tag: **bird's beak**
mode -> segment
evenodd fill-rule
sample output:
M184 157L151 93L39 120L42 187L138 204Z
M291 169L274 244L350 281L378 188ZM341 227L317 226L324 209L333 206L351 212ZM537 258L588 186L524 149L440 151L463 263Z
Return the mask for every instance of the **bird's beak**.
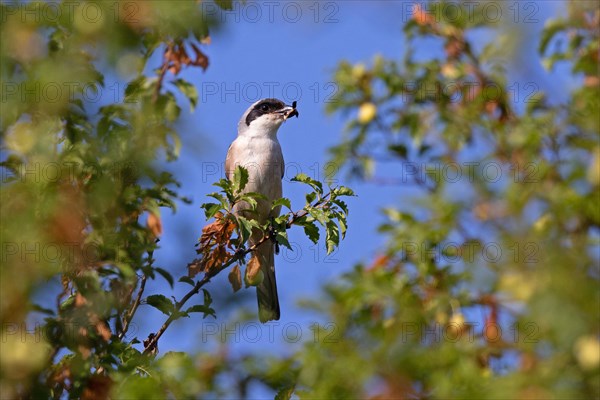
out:
M291 106L288 105L278 112L284 115L284 119L286 120L294 116L298 117L300 115L299 114L296 108L296 101L294 101Z

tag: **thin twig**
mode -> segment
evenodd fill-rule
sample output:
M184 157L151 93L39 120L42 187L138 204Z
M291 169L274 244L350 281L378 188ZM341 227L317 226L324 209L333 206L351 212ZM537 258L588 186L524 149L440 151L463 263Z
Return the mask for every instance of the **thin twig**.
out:
M298 213L292 213L292 218L287 224L287 228L289 229L293 225L301 218L307 215L308 213L309 212L305 209L301 209ZM312 207L313 208L318 208L323 205L323 204L327 199L327 198L331 196L331 192L329 192L315 203Z
M141 279L140 287L135 300L130 310L125 317L121 333L119 335L119 339L122 339L128 331L130 324L141 302L141 300L145 287L147 276L143 275Z
M169 66L169 62L170 61L166 60L163 62L154 93L152 99L153 103L156 103L157 100L160 93L160 92L164 78Z
M218 268L215 268L205 273L204 277L194 285L194 286L175 306L175 310L167 319L161 327L145 346L144 354L150 353L156 346L160 338L173 321L175 321L178 314L181 309L190 298L199 292L201 288L211 280L215 276L223 270L230 266L235 262L244 257L249 253L256 250L258 246L270 239L270 235L265 235L255 244L232 257L229 261Z
M173 43L168 43L166 48L163 54L163 61L154 93L153 92L152 102L155 103L158 99L166 73L170 66L170 60L167 56L167 53L173 51L174 45Z
M179 312L188 300L193 296L198 293L202 287L206 284L215 276L222 271L258 248L263 243L271 239L271 234L266 234L257 242L248 248L235 254L229 261L218 268L214 268L207 272L201 280L197 282L191 290L183 296L181 300L175 304L175 309L171 315L166 320L161 327L145 344L144 354L149 354L155 349L159 339L173 322L178 318ZM291 213L292 217L287 225L288 229L300 219L308 214L305 208L297 213ZM312 207L321 207L331 196L331 191L318 200Z

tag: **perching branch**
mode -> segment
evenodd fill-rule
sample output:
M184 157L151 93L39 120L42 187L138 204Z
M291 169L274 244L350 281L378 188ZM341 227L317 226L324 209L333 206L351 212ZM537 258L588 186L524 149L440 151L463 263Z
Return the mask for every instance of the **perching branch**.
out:
M203 278L195 284L193 288L187 293L182 298L175 306L175 310L167 319L160 328L145 345L144 354L147 354L151 352L156 348L158 341L173 321L175 321L179 312L188 300L193 296L199 292L202 287L206 284L215 276L223 270L232 265L233 263L242 259L248 254L253 251L255 251L258 246L270 239L270 235L265 235L256 243L247 249L244 249L235 254L229 261L218 268L213 268L206 272Z
M204 273L203 278L195 283L192 289L185 294L174 306L165 322L155 334L150 334L144 342L144 354L156 353L157 347L157 343L164 333L173 322L181 316L182 309L189 299L199 292L212 278L236 262L244 259L246 255L254 251L265 242L276 238L277 233L270 229L265 229L262 226L263 234L261 239L248 248L243 247L243 242L239 244L236 252L224 263L218 266L203 269ZM313 197L319 197L313 204L309 203L301 210L297 212L291 212L286 215L288 221L283 225L284 221L279 222L279 229L283 228L288 229L294 224L303 225L307 221L301 222L300 220L313 212L312 210L319 209L323 212L331 212L329 219L341 219L341 211L338 211L338 204L334 203L338 196L354 196L353 192L349 189L344 187L334 188L327 194L322 195L322 189L319 185L317 190L318 194ZM299 181L306 183L313 186L316 182L307 177L300 177ZM328 231L328 242L330 239L329 229L333 229L328 222L326 228ZM200 264L202 260L196 260L188 265L196 264ZM232 187L224 184L224 191ZM345 227L345 215L342 220ZM348 211L344 208L344 215ZM324 226L327 224L319 222ZM311 237L313 241L318 240ZM224 207L229 210L232 208ZM336 236L338 241L340 237Z
M301 210L296 213L292 213L292 218L287 224L287 228L289 229L296 222L301 218L309 214L309 212L306 208ZM315 203L313 207L314 208L322 208L325 203L326 203L327 199L331 197L331 192L329 192Z
M122 329L118 336L120 340L125 336L130 326L130 324L141 302L141 300L146 284L147 277L144 273L141 278L140 288L139 289L136 298L129 311L123 320L123 324Z

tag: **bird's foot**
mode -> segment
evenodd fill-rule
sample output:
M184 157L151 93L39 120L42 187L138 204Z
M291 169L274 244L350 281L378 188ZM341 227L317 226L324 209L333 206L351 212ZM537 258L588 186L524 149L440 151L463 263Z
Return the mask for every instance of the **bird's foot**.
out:
M275 247L275 254L278 255L280 251L279 244L276 238L277 236L277 231L274 225L274 222L272 218L271 224L269 226L268 231L268 235L270 239L273 243Z

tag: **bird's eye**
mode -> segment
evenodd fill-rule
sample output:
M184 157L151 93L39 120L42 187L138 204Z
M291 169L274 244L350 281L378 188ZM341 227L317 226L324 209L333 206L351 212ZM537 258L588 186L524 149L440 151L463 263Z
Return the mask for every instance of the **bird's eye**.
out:
M266 104L262 104L260 108L262 110L260 111L267 112L269 110L269 106Z

